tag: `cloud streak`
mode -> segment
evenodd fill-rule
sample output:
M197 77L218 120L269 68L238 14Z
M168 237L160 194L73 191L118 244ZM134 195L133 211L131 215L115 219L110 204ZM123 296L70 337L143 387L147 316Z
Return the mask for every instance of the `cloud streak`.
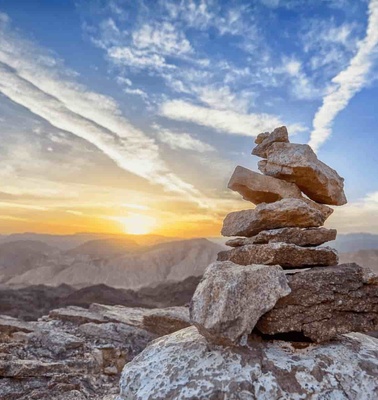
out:
M183 194L194 199L202 195L193 186L183 181L170 170L160 155L158 146L155 141L133 126L122 115L113 99L87 90L84 86L77 84L73 78L75 74L63 68L58 61L43 50L31 43L13 34L9 28L9 21L2 18L0 29L0 92L16 103L21 105L48 122L53 126L86 140L109 157L121 168L148 180L152 183L162 185L166 190Z
M278 116L263 113L255 114L245 114L236 112L232 110L221 110L199 106L187 102L182 100L173 100L163 103L160 109L160 115L174 120L190 122L213 129L217 131L232 135L249 136L255 136L261 132L274 129L276 127L285 124ZM298 124L287 124L289 131L293 134L304 130L304 127Z
M365 37L359 44L357 53L351 60L347 68L332 79L333 87L329 93L323 99L323 104L318 110L313 120L313 128L309 144L316 150L328 139L332 132L332 125L335 118L348 104L352 97L362 89L367 83L367 78L377 54L378 36L378 0L371 0L369 6L369 14L367 31Z

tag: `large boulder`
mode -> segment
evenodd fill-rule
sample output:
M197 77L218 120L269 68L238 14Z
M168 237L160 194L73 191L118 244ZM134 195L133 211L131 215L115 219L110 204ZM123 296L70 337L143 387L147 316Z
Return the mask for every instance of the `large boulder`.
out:
M250 201L255 204L266 203L270 203L287 198L301 198L302 196L300 189L294 184L255 172L241 166L237 166L228 184L228 188L241 194L245 200Z
M341 337L338 341L320 345L305 343L292 343L280 341L262 341L255 337L250 337L249 346L244 348L223 347L210 344L193 326L153 341L140 355L124 367L120 383L120 394L117 400L177 399L184 400L248 400L297 399L334 399L347 400L354 399L375 400L378 396L378 340L361 334L349 334Z
M283 126L278 128L277 128L271 133L267 132L259 134L256 138L254 142L258 145L252 150L252 154L266 159L268 149L273 143L278 142L289 142L288 135L287 127Z
M323 266L336 265L338 261L337 251L329 247L302 247L292 244L283 243L258 244L247 245L235 248L227 251L223 251L218 254L218 261L231 261L237 264L244 265L255 264L274 265L279 265L285 268L305 268L309 266Z
M227 345L232 344L243 344L260 317L273 307L280 298L288 294L290 290L287 284L286 277L281 267L277 266L268 267L261 265L251 265L245 266L237 265L231 262L215 262L208 267L193 297L190 307L190 314L192 322L205 337L214 342Z
M317 246L329 241L335 240L337 232L336 229L329 229L321 227L322 228L285 228L263 231L252 237L248 238L238 238L232 239L226 242L226 245L232 247L236 247L254 244L262 244L282 242L294 244L300 246Z
M243 236L248 237L253 236L264 230L276 229L286 227L299 227L303 228L314 227L318 227L323 225L328 216L310 202L299 199L290 198L281 200L273 203L264 203L260 204L254 209L244 210L230 213L226 217L223 223L223 227L221 232L223 236Z
M292 332L301 333L312 340L318 342L329 340L341 333L352 332L366 332L378 330L378 277L366 269L356 264L345 264L333 267L323 268L314 268L287 276L289 285L292 291L288 296L279 300L273 309L262 317L257 324L258 331L269 335Z
M275 142L267 149L267 160L263 160L259 162L258 167L263 174L271 176L291 182L295 183L308 197L317 202L325 204L336 205L341 205L346 204L347 200L343 189L344 185L344 179L339 176L337 172L319 160L313 151L310 146L304 144L280 143Z

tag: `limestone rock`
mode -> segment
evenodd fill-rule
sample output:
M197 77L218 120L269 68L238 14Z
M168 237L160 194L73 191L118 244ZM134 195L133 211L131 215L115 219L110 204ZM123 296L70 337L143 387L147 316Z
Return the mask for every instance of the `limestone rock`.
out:
M18 319L8 316L4 315L0 315L0 336L4 334L8 335L14 332L24 332L28 333L34 331L34 326L30 323L18 320Z
M378 340L361 334L349 334L341 337L338 341L320 345L305 343L293 343L278 341L263 341L251 337L248 347L239 348L211 345L198 333L193 326L152 342L146 349L124 368L120 383L120 393L118 400L174 399L187 400L206 400L210 399L225 400L319 399L334 399L347 400L354 399L375 400L378 395Z
M277 242L279 243L259 244L255 244L238 247L231 250L223 251L218 254L218 261L231 261L240 265L260 264L269 265L279 265L285 268L305 268L309 266L325 266L336 265L338 261L337 251L329 247L302 247L292 244Z
M284 126L277 128L271 133L266 132L258 135L255 140L255 143L258 145L252 150L252 154L266 159L268 149L273 143L278 142L289 142L287 128Z
M261 174L240 166L237 166L228 184L228 188L241 194L245 200L250 201L255 204L266 203L270 203L287 198L301 198L302 196L300 189L295 184L291 183Z
M143 321L143 326L147 331L155 333L160 336L169 334L179 330L190 326L191 324L189 314L189 309L186 307L171 307L169 308L152 310L144 314Z
M259 320L257 327L264 334L274 334L286 332L301 332L313 341L320 342L328 340L339 334L347 332L366 332L378 330L378 277L371 274L369 270L355 264L345 264L326 268L313 268L287 277L289 285L292 291L290 295L279 300L274 308Z
M321 227L322 228L285 228L263 231L252 237L248 238L240 238L232 239L226 242L226 246L236 247L254 244L262 244L282 242L294 244L298 246L317 246L329 241L335 240L337 232L336 229L329 229Z
M344 179L339 176L337 172L319 160L309 145L302 144L282 143L273 143L267 151L267 160L263 160L259 162L258 167L263 174L271 176L294 183L310 198L316 202L333 205L341 205L346 204L347 200L343 189L344 185Z
M244 236L248 237L253 236L262 231L267 230L288 227L300 227L304 228L311 227L318 227L323 225L327 216L309 202L299 199L285 199L269 204L264 203L260 204L254 209L244 210L230 213L226 217L223 223L223 227L221 232L223 236Z
M192 322L205 337L214 342L221 344L243 344L247 336L252 330L260 316L272 308L278 299L288 294L289 290L283 270L278 266L268 267L260 265L251 265L245 266L237 265L231 262L215 262L208 267L192 299L190 307L190 314Z

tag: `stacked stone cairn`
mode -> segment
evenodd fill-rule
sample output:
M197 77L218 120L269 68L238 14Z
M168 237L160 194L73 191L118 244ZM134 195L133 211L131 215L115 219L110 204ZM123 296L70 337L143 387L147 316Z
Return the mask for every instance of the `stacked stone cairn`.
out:
M344 191L344 180L331 168L319 160L309 145L289 143L287 128L283 126L257 136L252 154L264 159L257 164L261 174L240 166L236 167L228 186L231 190L239 192L244 199L255 204L257 208L234 212L226 216L222 230L223 236L236 237L225 243L233 249L219 253L217 262L209 265L193 297L190 307L191 320L201 334L211 342L223 345L246 345L251 330L265 337L298 338L318 342L327 341L342 333L353 332L364 332L378 330L378 277L356 264L338 265L337 250L321 245L336 238L336 230L321 227L334 210L327 205L339 206L347 203Z

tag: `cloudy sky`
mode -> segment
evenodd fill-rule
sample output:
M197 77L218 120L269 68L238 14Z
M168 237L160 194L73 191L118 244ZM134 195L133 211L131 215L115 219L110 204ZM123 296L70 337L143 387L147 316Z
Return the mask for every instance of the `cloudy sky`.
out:
M0 0L0 233L28 231L67 233L90 231L117 232L152 232L178 236L218 236L222 219L227 212L251 206L226 188L228 179L237 164L256 170L257 158L250 155L255 135L284 124L288 127L292 142L309 143L321 159L344 176L349 204L337 209L326 225L338 227L340 232L378 232L378 112L378 0L257 0L253 1L179 0L114 0L102 1Z

